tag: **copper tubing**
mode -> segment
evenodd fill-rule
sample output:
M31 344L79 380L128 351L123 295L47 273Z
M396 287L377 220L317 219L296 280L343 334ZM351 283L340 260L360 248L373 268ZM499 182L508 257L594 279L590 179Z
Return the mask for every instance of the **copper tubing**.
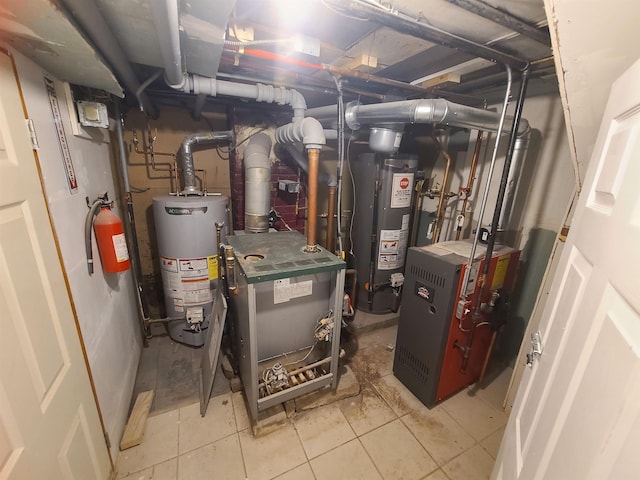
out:
M326 249L330 252L334 252L334 236L335 222L334 222L336 202L336 193L337 187L334 185L330 185L328 188L328 209L327 222L326 243L325 241Z
M308 149L308 194L307 199L308 203L307 208L307 243L306 252L315 252L317 249L316 245L317 209L318 187L319 149Z
M465 191L465 196L460 213L464 216L465 214L469 196L471 193L475 180L475 174L482 143L483 139L483 131L479 130L477 135L475 148L473 153L469 175ZM462 231L462 225L457 230L455 239L459 241Z
M436 222L432 236L432 244L439 241L441 227L443 220L443 214L445 198L445 191L448 180L451 162L451 158L447 151L445 150L435 134L433 134L432 137L437 147L446 159L446 166L444 174L443 182L440 189L440 193L436 216Z

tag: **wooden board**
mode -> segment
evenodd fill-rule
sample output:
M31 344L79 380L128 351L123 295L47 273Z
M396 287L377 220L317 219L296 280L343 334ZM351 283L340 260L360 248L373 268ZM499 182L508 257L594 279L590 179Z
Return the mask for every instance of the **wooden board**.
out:
M140 444L143 438L147 419L149 414L154 394L154 390L141 392L137 397L132 411L125 428L120 444L120 450L124 450Z

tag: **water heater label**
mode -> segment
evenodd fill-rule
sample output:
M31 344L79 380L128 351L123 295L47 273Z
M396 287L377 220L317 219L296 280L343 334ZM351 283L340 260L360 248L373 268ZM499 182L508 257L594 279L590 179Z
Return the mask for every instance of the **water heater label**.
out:
M183 311L183 306L198 305L212 301L212 295L210 286L209 269L209 263L208 258L197 258L185 259L161 257L161 266L162 280L165 287L165 295L169 295L173 300L174 306L177 311Z
M310 295L312 294L312 280L293 283L292 284L289 277L285 279L279 279L274 281L274 304L284 303L289 301L292 299Z
M414 174L412 173L395 173L393 176L391 197L390 204L391 208L403 208L410 207L412 198Z
M165 211L170 215L188 215L205 214L209 208L206 206L202 206L200 207L165 207Z
M408 228L403 227L401 230L381 230L378 251L378 263L377 268L380 270L391 270L403 267L408 238Z

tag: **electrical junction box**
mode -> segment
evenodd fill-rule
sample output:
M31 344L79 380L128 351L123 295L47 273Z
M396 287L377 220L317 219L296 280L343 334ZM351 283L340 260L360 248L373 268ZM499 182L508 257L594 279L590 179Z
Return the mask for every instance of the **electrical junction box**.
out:
M237 289L230 296L230 307L234 321L235 351L251 417L256 420L259 412L279 403L327 386L336 387L337 381L344 289L345 263L338 257L320 247L313 253L305 252L306 238L298 232L268 232L227 237L227 243L233 247L236 266Z
M479 276L482 271L486 250L485 245L478 245L466 289L466 299L462 299L463 279L472 246L470 240L443 242L422 247L413 247L408 250L393 369L394 375L419 399L427 406L431 407L477 381L480 376L490 351L491 340L493 335L492 325L498 325L499 305L491 312L486 309L481 310L466 368L462 367L464 350L473 321L471 309L476 305L477 296L482 295L483 303L489 304L497 293L504 299L513 291L520 251L506 246L496 246L493 253L488 274L485 280L483 290Z
M78 116L80 125L85 126L103 128L109 128L109 122L106 104L94 102L78 101L77 104Z

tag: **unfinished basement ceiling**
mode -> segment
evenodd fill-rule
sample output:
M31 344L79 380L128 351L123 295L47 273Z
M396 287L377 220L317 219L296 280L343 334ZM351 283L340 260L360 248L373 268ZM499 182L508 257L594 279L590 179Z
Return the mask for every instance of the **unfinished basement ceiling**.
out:
M542 0L400 0L382 4L371 0L180 0L178 4L181 29L180 42L185 70L199 75L282 85L301 89L311 106L334 102L335 83L323 64L348 69L353 75L343 76L346 95L363 101L426 96L445 96L464 103L478 103L500 97L505 77L503 66L489 58L480 58L477 51L445 45L437 37L439 30L488 47L520 66L532 62L531 94L558 89ZM118 95L124 90L130 103L135 103L134 90L164 65L159 45L164 30L155 23L154 12L162 2L146 0L8 0L0 9L0 37L62 80L102 89ZM106 50L95 38L94 27L86 27L86 7L91 7L113 39ZM418 38L414 33L400 30L395 20L399 17L429 27L437 36ZM147 93L157 100L171 93L159 77L149 87ZM130 72L125 76L113 57L115 50L122 52ZM373 81L366 74L414 85L409 87ZM239 46L235 42L252 42Z

